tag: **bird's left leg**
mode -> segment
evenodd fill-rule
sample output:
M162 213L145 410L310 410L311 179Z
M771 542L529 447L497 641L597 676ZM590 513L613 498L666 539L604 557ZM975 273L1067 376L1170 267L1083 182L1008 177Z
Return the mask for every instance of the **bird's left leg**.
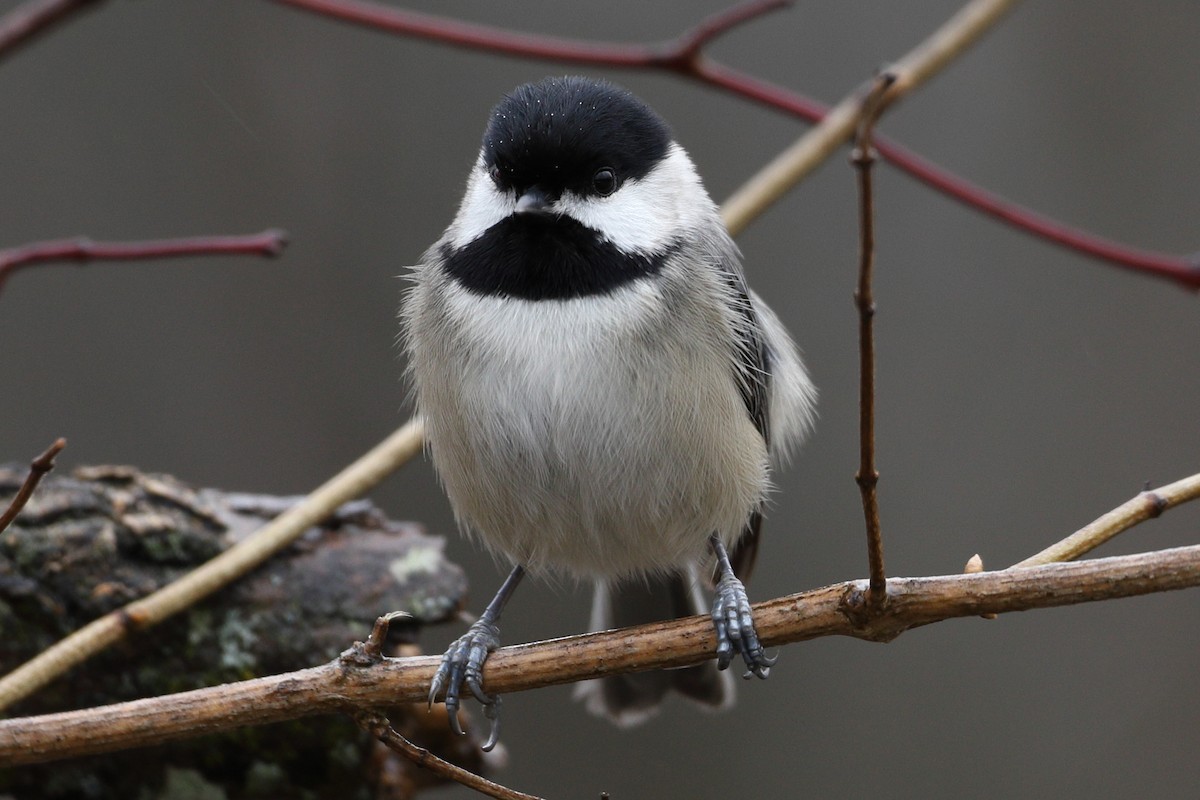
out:
M715 588L712 617L718 640L717 654L718 668L723 670L728 667L735 653L741 654L748 670L743 677L755 676L765 679L776 659L765 654L755 629L749 600L743 583L735 575L726 549L717 534L710 536L710 546L716 556L718 581Z
M429 705L433 704L444 688L444 700L451 727L459 736L465 734L458 719L461 693L464 683L471 693L483 706L485 717L491 721L491 729L483 750L490 751L498 741L500 700L499 695L487 695L482 688L482 667L490 652L500 647L498 623L504 607L524 575L524 568L517 564L482 614L459 639L452 643L444 655L432 681L429 694Z

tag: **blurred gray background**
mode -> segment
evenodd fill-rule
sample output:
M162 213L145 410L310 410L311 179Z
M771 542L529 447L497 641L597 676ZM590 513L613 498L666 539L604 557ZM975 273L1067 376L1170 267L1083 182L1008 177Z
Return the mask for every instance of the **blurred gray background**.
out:
M288 494L310 490L407 418L395 320L403 272L452 218L490 106L514 85L571 67L478 54L351 27L259 0L111 1L0 62L0 247L70 235L129 239L287 228L293 241L283 259L225 258L38 268L15 276L0 297L0 460L27 460L61 434L71 441L62 463L129 463L202 485ZM563 687L509 697L505 707L506 784L551 797L891 796L896 797L1193 797L1200 777L1199 592L1195 591L925 627L884 646L831 638L785 648L769 682L745 685L736 711L713 717L676 702L650 725L624 733L586 715ZM888 569L893 576L954 573L977 551L992 568L1019 561L1141 490L1200 471L1200 298L1165 282L1129 274L1030 238L961 207L884 165L878 173L879 470ZM959 63L887 116L883 131L961 175L1019 202L1133 245L1179 253L1199 247L1200 6L1184 0L1143 4L1077 1L1026 5ZM855 195L851 168L837 158L762 218L741 239L751 283L780 314L802 346L822 396L818 429L793 466L782 474L751 596L760 599L866 574L856 470ZM959 3L809 3L736 30L710 49L717 59L833 102L889 60L898 58L956 9ZM719 202L805 128L786 116L668 75L586 70L624 83L668 117ZM724 2L476 3L406 3L476 21L571 37L644 41L670 37ZM413 463L372 495L391 514L451 535L450 553L469 568L477 612L502 578L493 560L453 534L452 516L427 463ZM510 644L584 629L590 593L580 586L524 585L504 618ZM1182 508L1099 551L1110 555L1198 542L1200 508ZM457 631L441 629L424 644L438 652Z

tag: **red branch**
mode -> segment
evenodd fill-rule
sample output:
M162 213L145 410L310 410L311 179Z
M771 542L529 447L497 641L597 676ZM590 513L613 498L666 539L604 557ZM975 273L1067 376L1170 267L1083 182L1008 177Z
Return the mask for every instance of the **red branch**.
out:
M32 243L0 252L0 292L11 274L19 269L48 261L132 260L200 255L249 255L278 256L286 245L286 232L276 229L270 229L259 233L240 236L211 236L149 241L125 242L94 242L86 238L80 238Z
M395 34L423 38L455 46L515 56L578 64L625 68L652 68L669 70L815 123L827 113L829 107L775 84L753 77L707 58L700 51L705 44L735 26L790 4L784 0L751 0L709 18L674 40L656 44L601 43L534 35L379 5L363 0L273 0L278 3ZM1015 227L1069 249L1078 251L1130 270L1171 280L1188 289L1200 290L1200 257L1175 255L1135 249L1060 222L1006 200L948 172L894 142L877 135L875 149L892 164L935 189Z
M96 4L97 0L31 0L14 9L0 19L0 57L6 55L13 49L24 43L53 24L72 13Z

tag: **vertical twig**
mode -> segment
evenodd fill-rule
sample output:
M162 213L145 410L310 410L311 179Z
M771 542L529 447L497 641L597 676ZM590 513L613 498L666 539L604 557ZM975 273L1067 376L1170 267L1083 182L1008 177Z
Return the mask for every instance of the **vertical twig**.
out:
M877 157L870 141L873 128L883 108L883 98L895 79L893 74L885 73L876 80L862 101L863 111L857 130L851 159L859 177L860 256L858 282L854 297L859 316L860 384L860 466L855 478L860 490L866 526L869 566L868 607L879 609L886 600L886 580L882 536L876 491L879 475L875 465L875 429L874 398L875 359L873 335L873 321L875 310L872 288L874 260L874 241L872 167Z
M0 516L0 532L4 531L12 522L24 507L33 493L43 476L53 469L55 457L66 447L66 440L60 437L48 448L31 462L29 471L22 485L5 510Z

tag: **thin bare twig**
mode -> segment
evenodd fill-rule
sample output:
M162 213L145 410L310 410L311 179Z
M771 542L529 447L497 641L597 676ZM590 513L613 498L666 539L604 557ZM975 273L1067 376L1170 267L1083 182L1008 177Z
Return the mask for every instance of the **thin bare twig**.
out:
M345 712L424 700L440 657L418 656L362 665L358 658L339 659L321 667L210 688L84 710L0 721L0 766L36 763L138 747L204 734L318 714ZM871 641L889 641L909 629L952 618L1061 606L1200 586L1200 545L1141 554L981 573L919 578L890 578L887 583L888 604L877 612L868 607L865 581L846 582L755 604L754 619L764 645L774 646L832 635L844 635ZM692 617L497 649L485 663L484 691L507 693L623 673L688 666L714 657L715 633L708 616Z
M385 714L376 709L362 709L351 714L358 725L391 749L407 758L417 767L485 794L503 800L539 800L539 798L518 792L440 758L426 748L418 746L393 728ZM384 662L383 649L392 620L411 616L404 611L395 611L377 618L366 641L355 644L338 657L341 664L359 667L370 667ZM438 725L431 719L427 718L426 726ZM442 720L443 730L449 723Z
M240 236L208 236L161 240L125 242L96 242L86 238L77 238L33 243L0 251L0 292L12 273L22 268L54 261L71 261L84 263L95 260L113 260L122 261L202 255L259 255L273 257L281 254L287 242L286 233L277 229L269 229L256 234Z
M425 748L418 746L403 736L392 727L385 715L378 711L371 710L357 713L353 715L358 725L392 750L404 756L420 767L488 796L502 800L541 800L538 797L520 792L489 780L438 757Z
M4 513L0 515L0 534L6 529L18 515L25 506L43 477L55 467L54 460L67 444L66 439L60 437L41 454L31 461L29 472L18 491L13 497Z
M855 121L838 118L843 107L831 108L812 99L702 56L699 48L730 28L787 4L756 0L715 15L674 40L655 44L603 43L534 35L355 0L273 0L278 3L398 35L418 37L455 46L515 56L565 63L624 68L665 69L814 123L834 115L836 134L828 151L806 154L813 161L784 184L793 185L853 135ZM1131 247L1065 224L1007 200L951 173L885 137L877 136L874 143L881 156L903 171L934 189L1016 228L1050 242L1136 272L1170 280L1185 288L1200 289L1200 262L1194 256L1160 253ZM1015 0L978 0L968 5L921 48L912 52L926 54L911 70L902 59L892 70L919 85L1015 5ZM727 206L736 230L757 216L738 208L750 196L735 196ZM763 209L774 202L773 198L762 202Z
M344 503L359 497L422 449L422 424L414 420L399 429L370 451L257 532L178 580L147 596L90 623L36 656L0 680L0 710L25 697L59 675L123 638L132 630L148 628L181 611L244 574L293 541Z
M876 157L872 144L872 132L884 107L884 98L896 78L890 72L879 77L864 98L851 161L857 171L859 183L860 250L858 280L854 296L859 318L860 388L860 465L855 477L860 490L867 537L869 568L868 602L873 607L881 607L886 600L886 578L881 527L877 495L878 471L875 465L875 357L873 333L873 321L876 310L872 289L875 251L872 170Z
M1022 568L1076 559L1125 531L1144 521L1158 517L1165 511L1183 503L1200 497L1200 475L1195 475L1153 490L1148 489L1052 546L1016 564L1011 568Z
M30 0L13 9L0 18L0 58L4 57L55 23L63 20L73 13L98 4L98 0Z

